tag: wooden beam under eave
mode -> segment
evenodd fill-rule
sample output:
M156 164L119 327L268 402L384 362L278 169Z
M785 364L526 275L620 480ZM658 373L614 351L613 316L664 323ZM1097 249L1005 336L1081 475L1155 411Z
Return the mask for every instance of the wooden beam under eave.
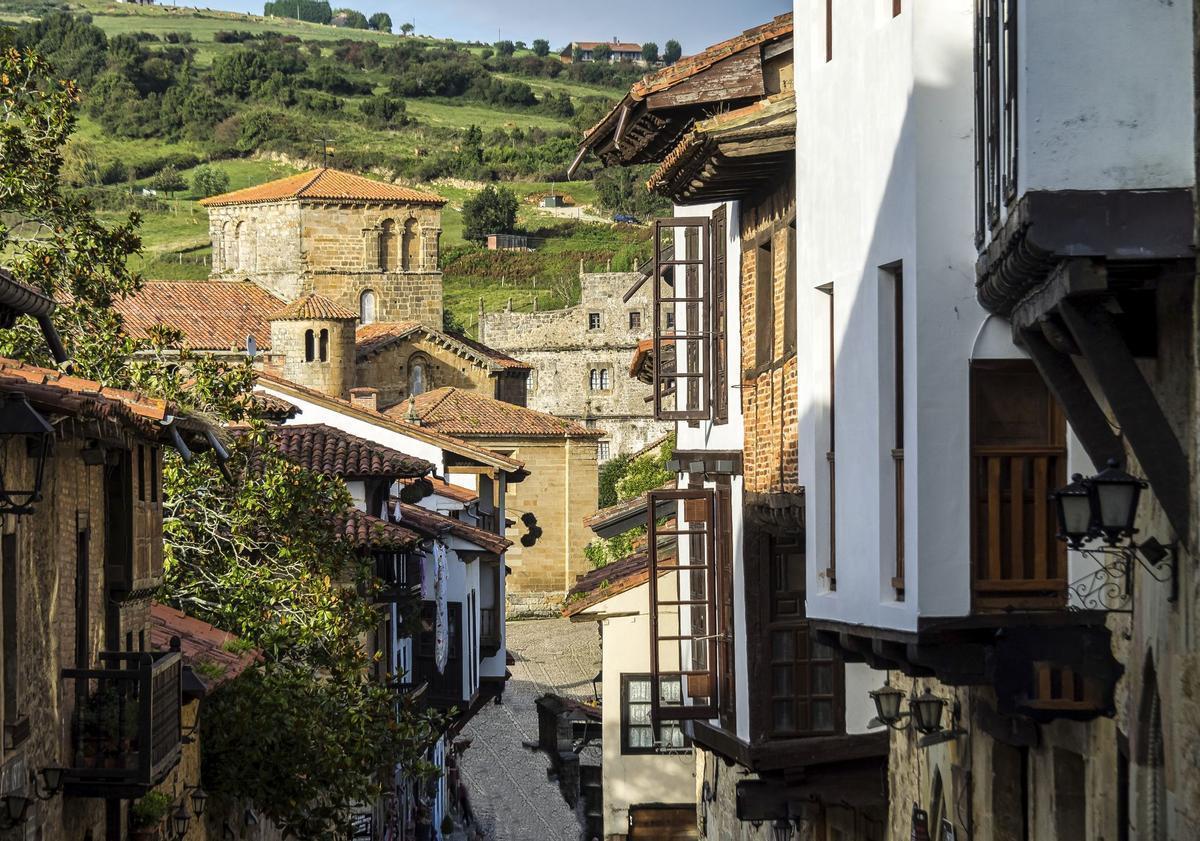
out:
M1072 430L1079 439L1097 470L1103 469L1109 458L1121 458L1123 448L1108 420L1070 356L1055 349L1039 329L1032 328L1019 332L1013 339L1025 349L1050 391L1063 409Z
M1068 299L1060 303L1059 312L1092 369L1093 375L1140 464L1153 491L1180 539L1189 540L1190 506L1188 462L1174 430L1167 419L1158 400L1125 342L1111 314L1097 303L1083 303Z

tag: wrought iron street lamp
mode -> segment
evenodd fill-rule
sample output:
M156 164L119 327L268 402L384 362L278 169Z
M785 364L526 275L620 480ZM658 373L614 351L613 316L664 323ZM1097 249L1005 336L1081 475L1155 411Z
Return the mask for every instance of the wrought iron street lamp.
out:
M55 767L42 768L38 775L30 771L30 776L35 796L38 800L48 801L58 794L62 786L63 769Z
M907 723L900 726L900 722L908 715L900 710L904 694L901 690L890 685L890 681L886 679L884 685L878 689L868 693L875 704L878 722L894 729L906 729Z
M919 696L914 695L909 700L909 707L914 727L925 736L942 730L942 716L946 704L945 700L934 695L928 688Z
M172 815L171 822L175 837L181 838L186 835L190 821L191 815L186 806L181 802L178 807Z
M192 811L196 818L202 817L204 813L208 796L200 785L187 787L192 791L190 798L192 806Z
M24 393L7 393L0 396L0 437L25 436L30 442L32 455L35 460L32 487L28 489L17 489L9 486L9 482L0 473L0 514L22 515L32 513L33 504L41 500L44 471L54 431L45 418L32 407Z
M1146 482L1121 470L1116 459L1110 459L1105 469L1086 481L1094 527L1102 534L1109 545L1114 547L1123 537L1130 537L1137 531L1134 525L1142 490L1148 486Z
M1072 549L1080 549L1093 535L1092 495L1081 474L1077 473L1072 476L1071 483L1055 492L1054 496L1059 526L1059 538L1065 540Z
M27 817L28 810L34 799L21 795L11 794L3 796L3 809L0 813L0 831L6 831L24 823Z

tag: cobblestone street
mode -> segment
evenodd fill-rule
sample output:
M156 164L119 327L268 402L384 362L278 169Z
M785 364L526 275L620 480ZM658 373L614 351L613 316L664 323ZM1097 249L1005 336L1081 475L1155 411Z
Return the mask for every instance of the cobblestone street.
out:
M550 762L545 753L527 749L523 743L535 743L538 735L536 699L548 691L580 700L592 697L592 679L600 668L599 637L594 623L573 623L565 619L510 621L507 627L507 645L515 660L501 706L487 705L465 728L462 735L473 739L470 749L464 754L462 772L476 817L496 841L577 841L582 828L575 814L563 800L556 782L546 778Z

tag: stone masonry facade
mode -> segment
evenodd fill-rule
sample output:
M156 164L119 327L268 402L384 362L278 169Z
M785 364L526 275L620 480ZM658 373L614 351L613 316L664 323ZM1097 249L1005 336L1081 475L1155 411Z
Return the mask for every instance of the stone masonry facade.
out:
M479 340L534 366L529 381L528 404L531 408L604 430L609 436L601 442L609 457L634 452L670 431L673 425L653 419L653 406L645 400L651 393L650 387L628 376L628 368L639 341L651 334L653 313L648 283L627 303L622 300L626 292L641 277L638 273L581 273L581 303L566 309L526 313L505 311L479 315Z
M440 207L386 203L323 203L290 199L241 205L224 205L209 208L210 237L213 245L213 279L249 280L289 302L314 292L354 311L362 312L364 293L372 293L374 321L415 321L441 330L443 297L441 275L438 266L441 225Z

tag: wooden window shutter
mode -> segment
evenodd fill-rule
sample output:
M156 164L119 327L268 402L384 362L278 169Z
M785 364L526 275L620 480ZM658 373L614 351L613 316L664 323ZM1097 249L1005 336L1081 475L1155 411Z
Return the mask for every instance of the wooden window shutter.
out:
M709 218L661 218L655 222L654 311L653 355L654 375L653 380L655 415L657 419L694 421L710 419L712 407L712 346L710 271L711 238Z
M649 493L648 526L651 645L651 720L712 719L718 715L717 646L719 637L716 584L718 522L715 491L708 489L667 490ZM676 502L676 517L661 525L654 515L661 501Z
M712 257L713 343L712 349L713 363L713 423L718 424L728 423L728 394L729 388L728 365L728 306L727 283L727 233L728 227L726 206L723 204L713 212L711 223Z

